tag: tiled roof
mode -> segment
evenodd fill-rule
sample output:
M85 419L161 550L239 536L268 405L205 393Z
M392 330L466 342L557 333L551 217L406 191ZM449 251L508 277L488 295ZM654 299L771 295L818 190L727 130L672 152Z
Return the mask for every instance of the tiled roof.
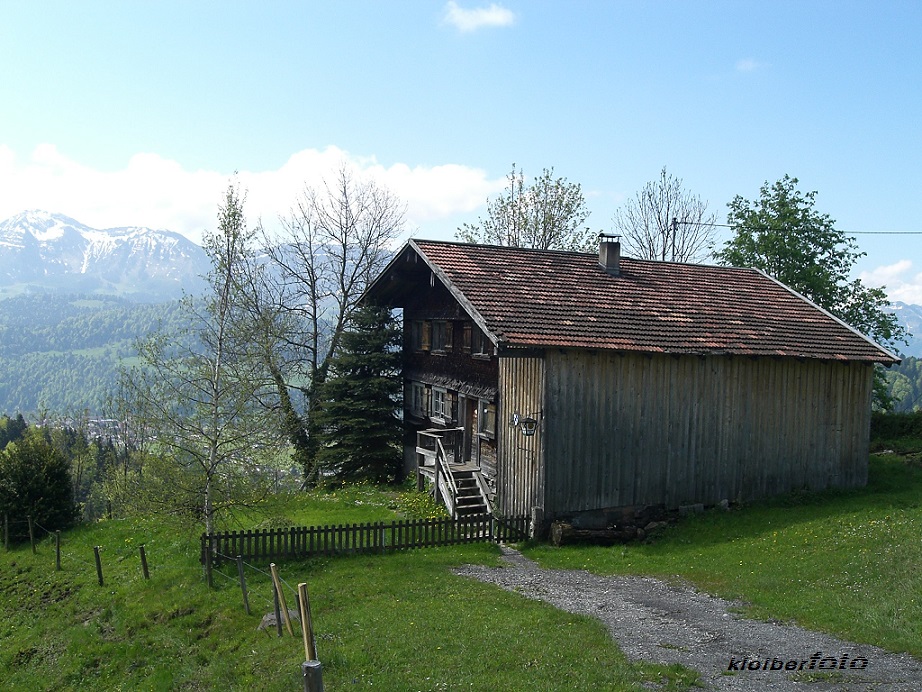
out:
M808 301L757 270L651 261L622 258L618 277L600 269L596 254L578 253L414 240L410 244L456 297L474 311L502 347L570 347L680 354L729 354L896 363L894 356Z

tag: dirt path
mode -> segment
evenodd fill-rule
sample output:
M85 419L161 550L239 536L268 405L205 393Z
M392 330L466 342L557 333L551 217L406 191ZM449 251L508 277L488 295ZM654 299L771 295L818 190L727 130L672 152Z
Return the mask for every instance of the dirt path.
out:
M463 565L456 573L496 585L529 598L544 601L566 611L595 617L605 624L624 653L631 659L671 664L676 662L698 671L708 689L734 691L788 690L907 691L922 691L922 662L907 655L891 653L876 647L846 642L831 636L793 626L747 619L729 611L742 605L649 578L616 576L602 577L584 571L545 570L513 549L503 547L503 565L496 568L477 565Z

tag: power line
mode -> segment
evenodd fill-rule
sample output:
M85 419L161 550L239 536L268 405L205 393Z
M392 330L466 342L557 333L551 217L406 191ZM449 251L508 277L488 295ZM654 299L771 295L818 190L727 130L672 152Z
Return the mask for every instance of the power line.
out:
M784 231L785 229L772 226L756 226L740 224L728 224L708 222L700 222L678 221L673 220L675 225L690 225L729 228L742 228L759 231L763 230L778 231ZM855 235L922 235L922 231L865 231L845 230L835 229L844 234Z

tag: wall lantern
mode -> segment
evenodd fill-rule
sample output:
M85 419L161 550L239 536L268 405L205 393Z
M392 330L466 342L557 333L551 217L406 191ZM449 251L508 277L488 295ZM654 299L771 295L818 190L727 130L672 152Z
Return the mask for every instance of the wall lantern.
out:
M511 420L511 426L520 428L523 436L528 437L534 436L536 433L538 425L538 420L531 415L523 416L518 413L514 413Z

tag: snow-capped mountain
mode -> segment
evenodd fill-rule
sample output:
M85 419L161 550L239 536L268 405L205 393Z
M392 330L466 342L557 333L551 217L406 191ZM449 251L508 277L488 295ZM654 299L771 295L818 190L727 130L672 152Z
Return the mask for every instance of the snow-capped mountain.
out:
M891 305L890 311L896 315L899 322L911 336L907 337L908 345L900 345L898 349L902 354L907 356L922 357L922 306L895 301Z
M208 259L203 249L179 234L168 231L136 227L93 229L67 216L41 211L26 211L0 223L0 287L17 287L24 290L58 290L71 292L115 294L146 301L165 300L179 297L183 291L194 294L199 292L203 284L201 277L208 271Z

